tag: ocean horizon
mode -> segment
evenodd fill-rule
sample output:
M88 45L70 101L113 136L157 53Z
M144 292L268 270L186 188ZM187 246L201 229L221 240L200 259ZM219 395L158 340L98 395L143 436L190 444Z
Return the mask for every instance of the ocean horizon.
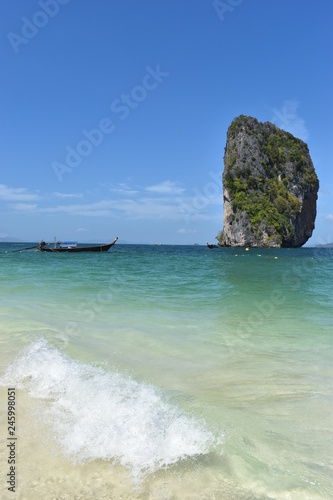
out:
M106 253L55 254L18 250L35 242L0 243L0 343L0 399L6 403L10 388L15 390L15 412L16 493L18 498L179 499L319 499L333 497L332 477L333 413L332 386L332 312L333 250L328 248L306 247L295 249L224 248L210 249L202 245L173 245L117 244ZM0 451L2 499L13 498L5 483L9 472L8 449L4 443ZM6 404L1 404L2 444L9 440Z

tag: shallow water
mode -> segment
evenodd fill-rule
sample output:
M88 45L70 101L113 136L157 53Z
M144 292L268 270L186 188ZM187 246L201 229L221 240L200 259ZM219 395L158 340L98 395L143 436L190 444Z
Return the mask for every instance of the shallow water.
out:
M21 245L1 244L0 249L0 344L1 401L6 401L7 387L15 386L17 403L17 490L19 498L98 498L155 499L329 498L333 496L332 479L332 304L333 252L326 249L213 249L199 247L122 245L118 243L110 252L98 254L44 254L33 251L11 253ZM6 406L1 404L1 436L7 440ZM0 450L1 470L7 471L7 451L3 445ZM0 487L4 498L12 498L3 475Z

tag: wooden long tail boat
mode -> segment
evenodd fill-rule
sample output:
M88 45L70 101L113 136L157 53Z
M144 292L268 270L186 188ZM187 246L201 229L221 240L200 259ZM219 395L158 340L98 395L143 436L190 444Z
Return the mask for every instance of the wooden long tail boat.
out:
M218 245L214 244L209 244L207 241L207 246L209 249L218 248Z
M81 247L76 245L76 243L72 242L68 244L64 243L59 243L58 246L55 243L53 247L46 245L45 241L43 240L39 243L38 250L44 252L51 252L55 253L64 252L72 253L81 252L104 252L108 251L111 247L115 245L118 238L117 236L112 243L100 245L83 246Z

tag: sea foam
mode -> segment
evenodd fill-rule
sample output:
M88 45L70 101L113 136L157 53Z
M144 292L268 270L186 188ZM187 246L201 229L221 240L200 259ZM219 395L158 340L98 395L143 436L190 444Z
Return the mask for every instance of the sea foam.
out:
M97 459L108 460L120 464L129 469L136 478L187 458L208 453L214 444L214 435L202 420L187 415L178 408L164 401L158 389L149 384L137 382L116 372L106 371L99 367L77 362L66 356L58 350L50 347L44 339L40 339L24 349L0 380L1 385L14 385L18 388L27 391L34 398L38 398L43 401L41 418L50 428L50 434L56 438L66 456L73 461L91 461Z

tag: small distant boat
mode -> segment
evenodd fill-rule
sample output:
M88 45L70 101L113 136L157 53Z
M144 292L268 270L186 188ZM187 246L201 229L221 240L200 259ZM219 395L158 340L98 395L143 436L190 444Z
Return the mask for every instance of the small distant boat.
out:
M58 243L55 242L53 247L46 244L44 240L41 241L38 246L38 250L44 252L54 252L52 253L66 252L70 253L77 252L105 252L109 250L113 246L114 246L118 239L117 236L112 243L102 245L80 246L77 245L77 242L71 241L58 242Z
M214 244L209 244L207 241L207 246L209 249L218 248L218 245Z

